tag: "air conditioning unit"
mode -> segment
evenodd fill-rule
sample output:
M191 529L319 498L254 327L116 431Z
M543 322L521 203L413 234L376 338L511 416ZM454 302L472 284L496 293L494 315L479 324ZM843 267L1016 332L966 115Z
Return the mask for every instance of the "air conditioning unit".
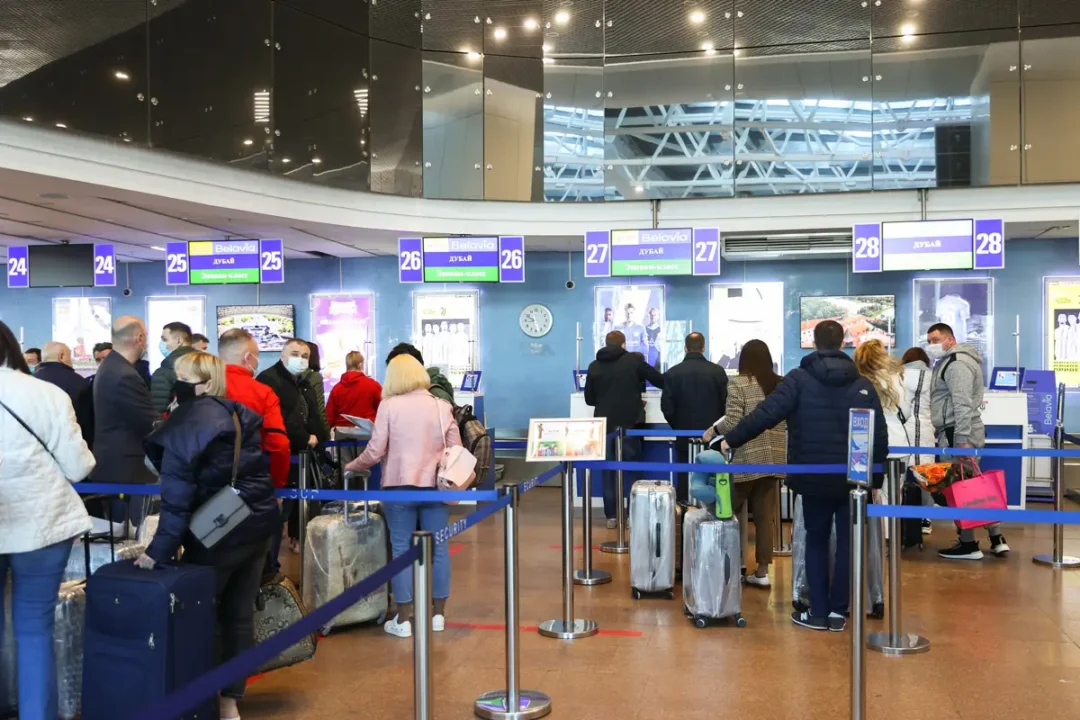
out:
M848 256L852 254L852 238L851 231L837 231L831 232L807 232L723 236L723 257L730 261L758 261L776 259L824 259Z

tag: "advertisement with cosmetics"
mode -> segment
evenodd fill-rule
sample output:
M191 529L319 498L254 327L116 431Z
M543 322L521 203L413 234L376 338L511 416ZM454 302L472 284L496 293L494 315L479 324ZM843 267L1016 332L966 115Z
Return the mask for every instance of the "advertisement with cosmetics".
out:
M346 357L349 352L358 351L365 357L365 371L369 375L380 366L374 358L374 296L369 293L317 295L310 296L312 339L319 347L322 374L326 393L330 392L346 371Z
M1073 278L1045 278L1045 292L1046 352L1043 366L1054 371L1057 381L1071 387L1080 386L1080 280Z
M52 302L52 340L66 344L71 349L72 367L77 370L93 370L96 366L91 352L95 344L111 341L112 322L111 299L106 297L94 298L54 298Z
M456 293L413 293L413 344L421 350L426 366L438 366L454 387L460 387L465 372L477 369L478 317L479 295L475 291Z
M766 343L773 359L776 372L783 374L784 286L781 282L726 284L710 284L709 307L709 332L707 340L707 350L709 359L725 368L729 374L737 374L743 344L755 338Z

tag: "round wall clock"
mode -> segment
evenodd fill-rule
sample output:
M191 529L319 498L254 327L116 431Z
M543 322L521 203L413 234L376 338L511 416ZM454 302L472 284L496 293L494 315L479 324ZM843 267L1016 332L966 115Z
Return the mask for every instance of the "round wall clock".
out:
M553 325L553 315L549 308L541 304L532 304L525 307L522 311L519 318L519 328L529 337L537 338L545 336L551 329Z

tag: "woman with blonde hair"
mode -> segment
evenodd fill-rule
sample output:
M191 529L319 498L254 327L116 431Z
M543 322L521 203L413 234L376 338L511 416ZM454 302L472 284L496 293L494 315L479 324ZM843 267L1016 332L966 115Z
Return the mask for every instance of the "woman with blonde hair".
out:
M266 456L262 453L262 418L241 404L225 398L226 374L224 362L212 355L194 350L176 361L176 407L144 442L147 458L160 474L162 504L158 528L145 553L135 563L147 571L175 559L180 548L184 548L183 562L213 567L217 582L216 605L220 628L222 663L254 646L254 609L264 562L273 534L280 531L281 523ZM220 539L212 548L205 547L188 531L193 512L230 484L251 511L250 516ZM247 679L240 679L222 689L219 700L221 720L238 720L237 702L243 697Z
M910 446L905 426L911 414L911 406L904 380L903 368L897 360L889 355L888 351L880 340L871 340L858 346L853 354L856 368L861 375L871 382L878 394L886 420L890 447ZM910 457L904 454L890 454L890 458L902 458L906 460Z
M431 395L429 374L418 360L410 354L400 354L389 361L371 440L362 454L346 466L347 471L363 471L382 461L382 490L433 490L432 502L416 503L384 503L383 507L389 531L393 555L397 557L409 551L412 533L417 529L435 532L449 524L449 508L437 498L437 470L445 448L462 444L450 403ZM412 637L412 567L393 577L391 584L397 613L383 625L387 633L403 638ZM450 591L451 571L448 544L435 545L433 568L433 630L439 632L445 629L445 607Z

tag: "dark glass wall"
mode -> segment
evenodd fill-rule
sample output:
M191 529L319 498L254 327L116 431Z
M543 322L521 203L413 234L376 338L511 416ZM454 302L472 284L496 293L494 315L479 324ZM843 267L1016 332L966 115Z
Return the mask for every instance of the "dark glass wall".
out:
M182 153L326 186L416 197L581 202L629 199L746 196L1080 181L1080 136L1070 127L1080 108L1080 3L1075 0L832 0L276 0L6 0L0 4L0 114L27 123Z

